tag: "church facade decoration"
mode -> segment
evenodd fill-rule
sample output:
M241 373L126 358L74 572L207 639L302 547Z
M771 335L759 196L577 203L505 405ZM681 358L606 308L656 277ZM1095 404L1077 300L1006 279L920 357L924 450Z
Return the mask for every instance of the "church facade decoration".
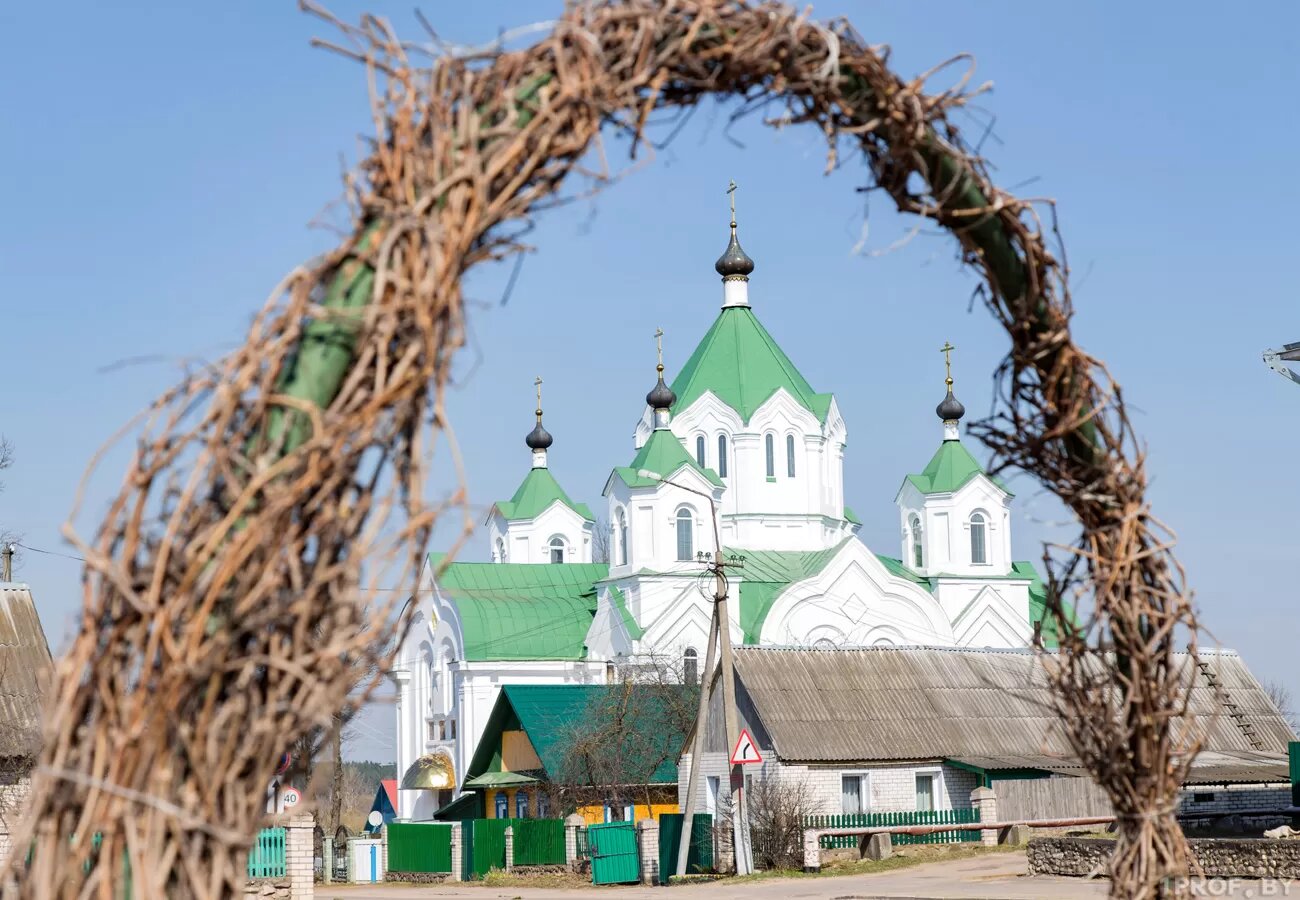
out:
M435 554L426 566L412 624L394 667L398 775L420 758L442 753L458 779L463 778L502 684L603 684L628 662L672 659L690 677L697 674L711 618L711 587L701 584L699 554L717 552L745 558L731 579L734 603L730 639L734 645L826 647L899 645L1025 647L1045 614L1043 587L1031 564L1011 558L1011 492L988 475L959 439L962 406L953 395L950 365L946 396L936 411L943 426L941 444L924 470L903 479L896 497L900 526L897 556L874 553L857 538L859 520L844 503L843 474L847 429L833 395L815 391L757 318L747 296L754 265L738 242L733 208L730 243L715 267L723 282L723 304L718 317L672 382L665 380L662 358L636 430L630 462L612 469L604 483L608 560L593 561L595 517L587 506L573 501L549 471L547 455L554 438L542 427L541 378L537 380L536 426L526 439L533 463L512 499L494 504L486 519L492 562L446 564ZM399 791L399 818L426 819L459 792Z

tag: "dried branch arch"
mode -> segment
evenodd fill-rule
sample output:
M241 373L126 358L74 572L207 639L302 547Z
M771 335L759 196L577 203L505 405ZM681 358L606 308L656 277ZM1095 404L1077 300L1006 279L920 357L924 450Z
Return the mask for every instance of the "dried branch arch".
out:
M439 511L423 502L426 452L446 425L439 402L452 356L463 340L461 278L474 266L521 251L516 230L555 196L606 125L640 134L654 109L691 106L707 96L780 99L787 124L812 123L825 134L832 164L840 151L860 154L900 210L935 222L956 236L963 259L983 280L982 300L1010 337L998 414L981 425L981 436L1004 462L1032 473L1072 509L1083 527L1072 565L1055 574L1057 596L1083 588L1098 611L1090 630L1068 633L1054 675L1072 741L1123 817L1113 890L1121 896L1154 897L1163 876L1186 869L1186 851L1170 807L1195 741L1174 735L1185 696L1173 650L1196 626L1171 543L1146 506L1144 467L1117 386L1071 339L1068 279L1031 204L999 189L948 116L972 96L963 86L934 94L890 71L887 50L870 46L843 20L822 25L779 3L630 0L575 4L532 46L520 51L436 55L425 64L378 18L340 27L347 48L373 75L377 138L352 184L357 212L354 234L327 258L295 270L275 289L240 350L161 397L144 418L132 466L96 537L78 543L88 560L80 635L65 658L33 799L34 858L5 896L109 896L129 865L136 896L221 897L240 891L245 841L262 819L264 785L286 743L343 707L359 667L384 662L395 625L377 635L364 616L394 612L392 600L361 585L364 559L394 558L398 575L413 585L430 525Z

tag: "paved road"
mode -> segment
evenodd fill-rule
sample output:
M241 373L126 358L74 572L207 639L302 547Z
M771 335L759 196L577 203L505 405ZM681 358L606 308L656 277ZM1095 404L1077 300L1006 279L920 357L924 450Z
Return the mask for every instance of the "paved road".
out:
M471 900L571 900L602 895L614 900L717 900L739 896L751 900L847 900L959 898L966 900L1082 900L1107 896L1105 882L1083 882L1077 879L1031 877L1024 875L1027 860L1021 853L1000 853L966 859L925 864L879 874L808 879L776 879L737 883L725 881L671 888L623 887L572 889L493 888L461 884L437 886L384 885L366 886L317 886L317 900L410 900L463 898Z

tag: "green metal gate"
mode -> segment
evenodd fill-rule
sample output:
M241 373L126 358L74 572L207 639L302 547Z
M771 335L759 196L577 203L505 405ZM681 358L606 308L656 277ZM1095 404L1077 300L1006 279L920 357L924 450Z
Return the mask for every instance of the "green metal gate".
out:
M635 825L629 821L588 826L588 838L592 868L592 879L594 884L612 884L638 882L640 876L639 859Z
M285 877L286 871L286 831L284 827L262 828L248 854L247 875L249 879Z
M705 813L695 814L688 852L685 873L694 874L713 871L712 815ZM661 883L666 883L668 879L676 874L682 824L684 813L664 813L659 816L659 870Z
M397 823L388 824L388 841L387 870L394 872L423 873L447 873L451 871L451 830L457 824Z

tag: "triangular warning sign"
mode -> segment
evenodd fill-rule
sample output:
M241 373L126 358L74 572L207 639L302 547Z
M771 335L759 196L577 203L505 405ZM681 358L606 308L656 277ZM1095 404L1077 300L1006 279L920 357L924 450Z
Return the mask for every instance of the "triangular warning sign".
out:
M747 729L743 729L730 756L730 763L734 765L755 764L762 763L763 759L752 737Z

